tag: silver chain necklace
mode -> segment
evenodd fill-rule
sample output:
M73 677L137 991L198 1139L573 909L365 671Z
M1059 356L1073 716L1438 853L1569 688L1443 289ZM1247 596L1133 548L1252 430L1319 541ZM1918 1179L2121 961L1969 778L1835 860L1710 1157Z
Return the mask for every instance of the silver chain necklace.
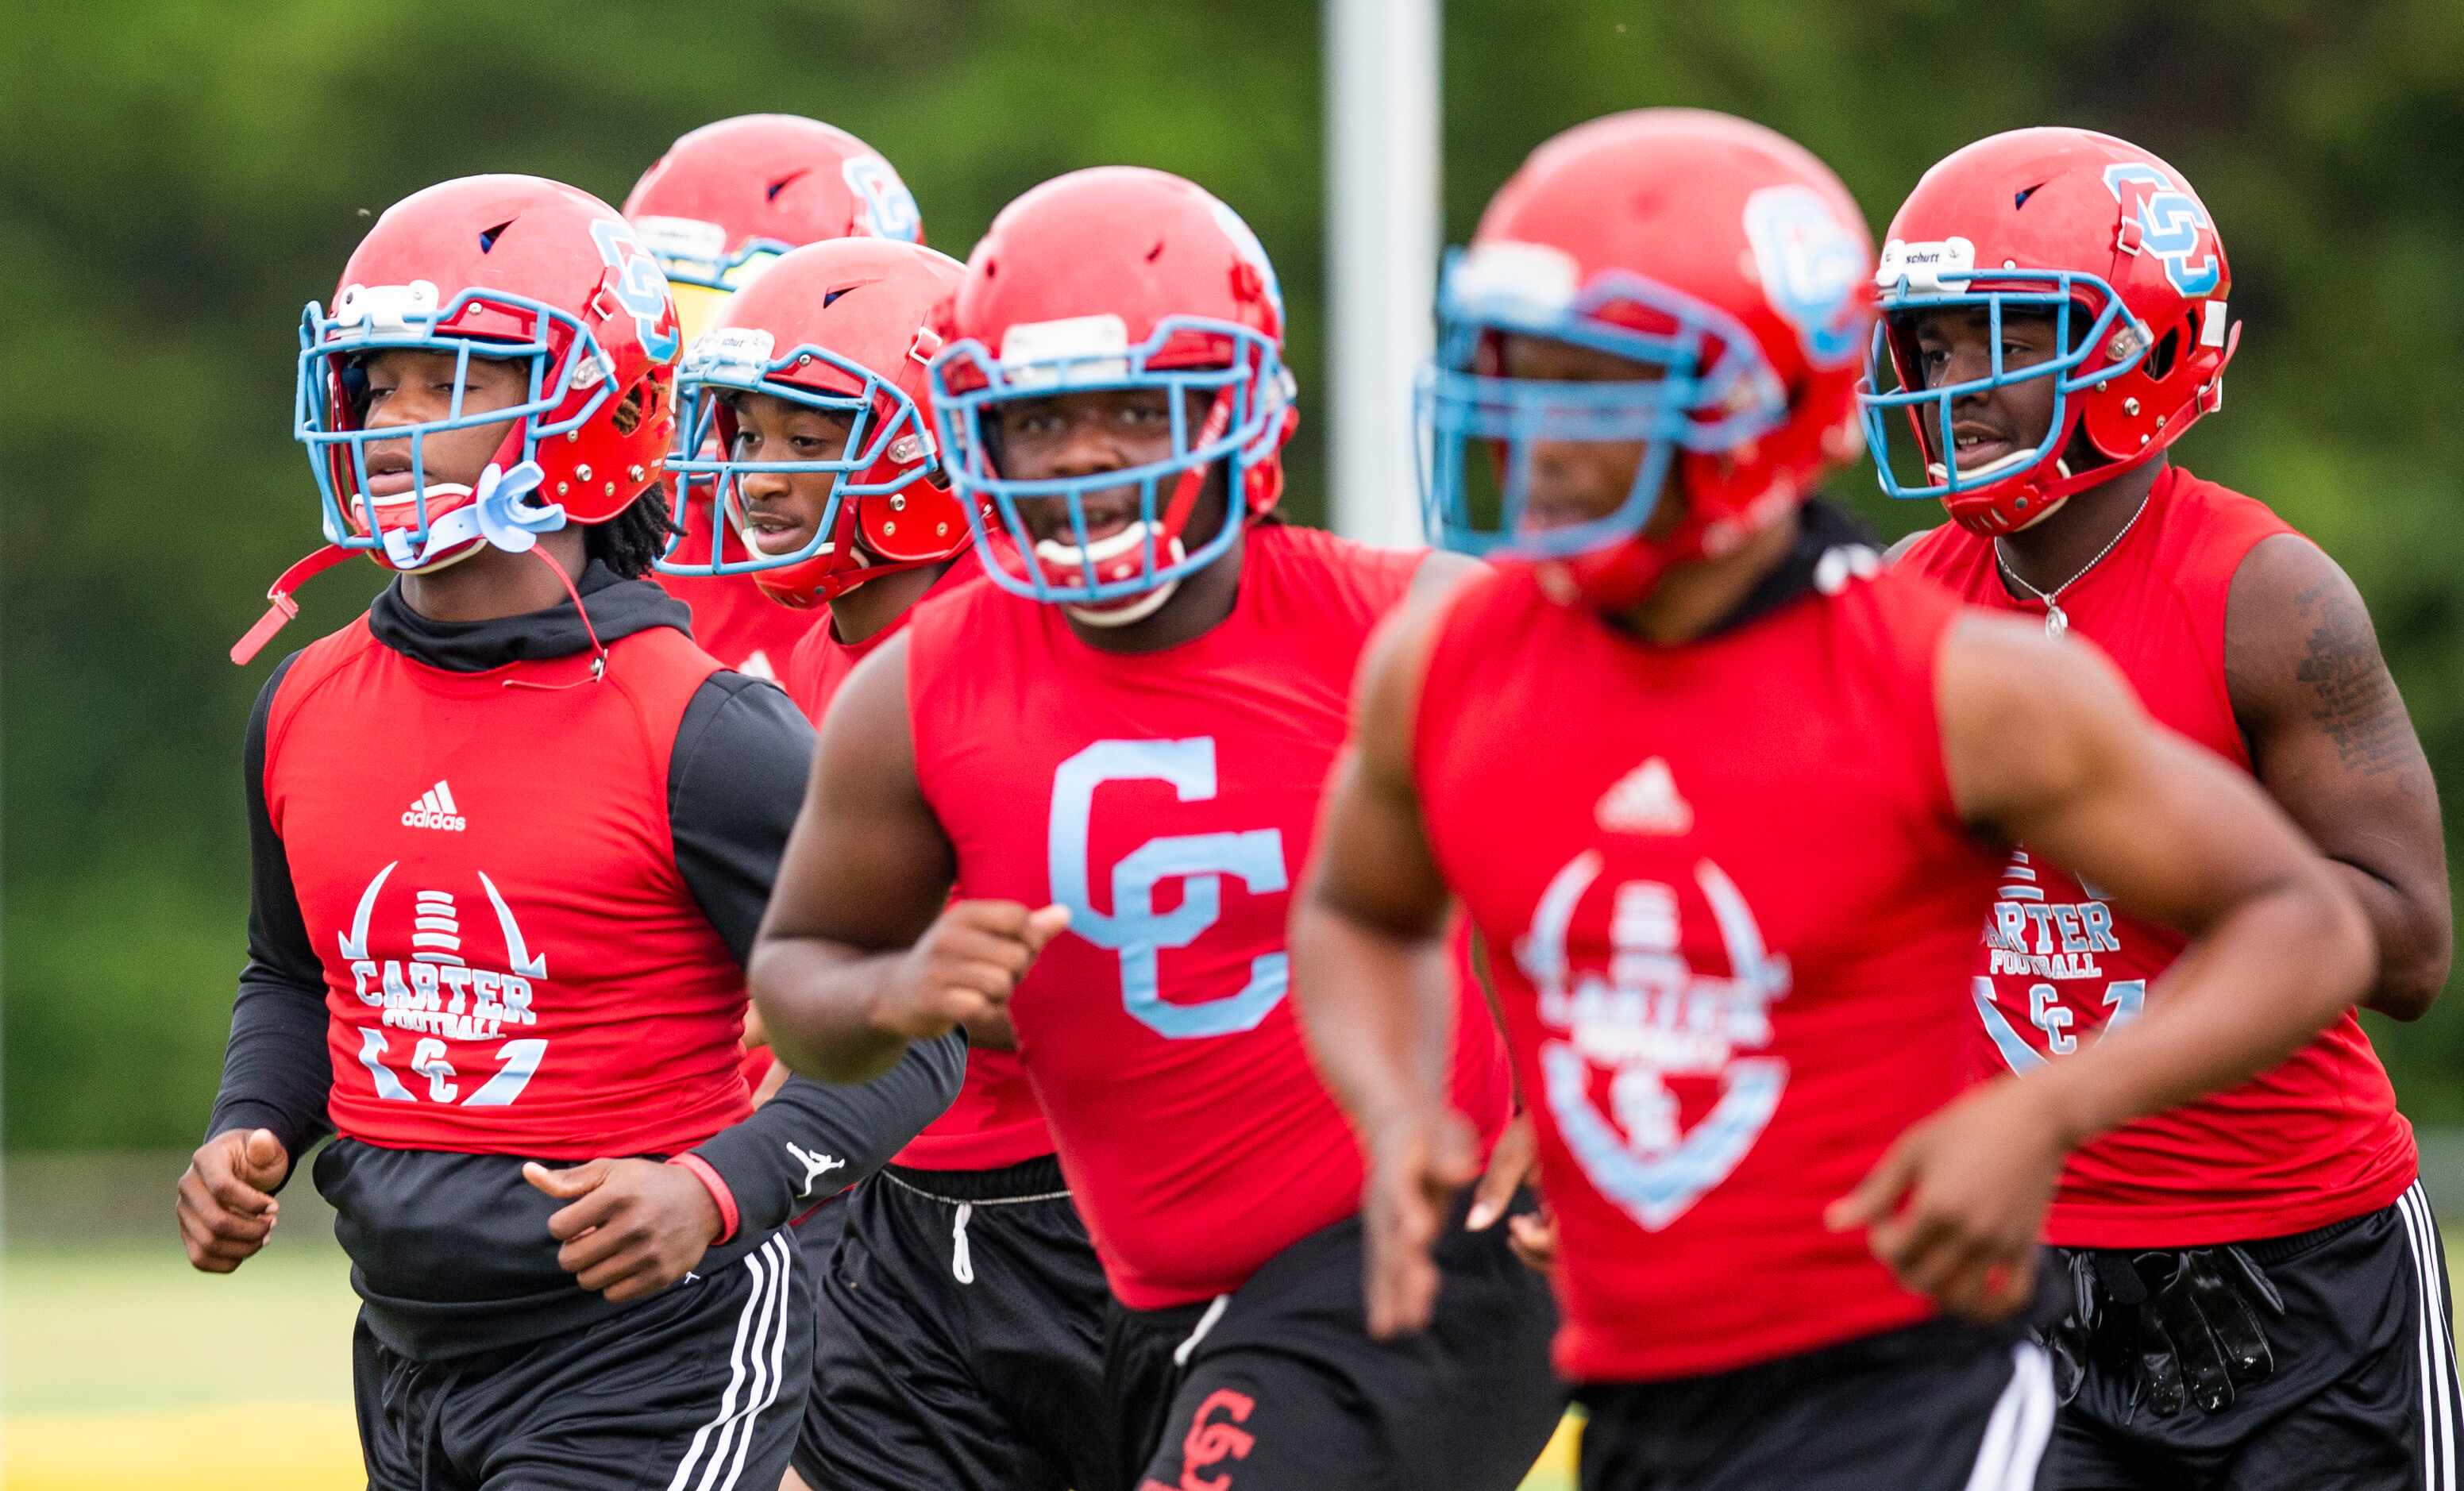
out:
M2060 638L2069 628L2068 617L2058 603L2058 598L2101 563L2132 530L2146 510L2153 493L2152 486L2130 517L2108 542L2076 573L2050 591L2040 590L2018 574L2009 561L2000 537L1994 538L1994 552L1998 567L2009 580L2047 606L2046 630L2048 637Z

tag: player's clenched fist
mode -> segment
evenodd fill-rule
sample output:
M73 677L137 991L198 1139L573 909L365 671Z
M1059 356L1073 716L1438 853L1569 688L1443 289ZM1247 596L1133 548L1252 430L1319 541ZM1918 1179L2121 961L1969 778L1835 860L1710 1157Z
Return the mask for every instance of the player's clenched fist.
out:
M1067 925L1068 912L1057 904L1035 910L1012 901L979 900L952 902L902 959L875 1003L870 1021L876 1030L913 1040L936 1039L962 1022L990 1016L1001 1008L1044 947Z
M571 1168L552 1169L534 1161L522 1166L523 1177L537 1190L566 1204L548 1217L547 1233L561 1244L557 1261L583 1287L601 1292L610 1303L623 1304L657 1293L686 1276L700 1261L725 1225L717 1205L700 1179L682 1167L638 1158L599 1158Z
M1909 1290L1930 1297L1948 1312L1990 1322L2006 1318L2029 1304L2037 1264L2038 1238L2069 1144L2043 1101L2039 1084L2006 1077L1971 1090L1903 1134L1854 1191L1830 1206L1825 1219L1835 1231L1865 1226L1871 1250Z
M191 1266L206 1272L230 1273L263 1246L276 1223L279 1204L273 1194L287 1174L291 1161L282 1145L269 1129L231 1129L213 1136L196 1151L177 1187L176 1214Z

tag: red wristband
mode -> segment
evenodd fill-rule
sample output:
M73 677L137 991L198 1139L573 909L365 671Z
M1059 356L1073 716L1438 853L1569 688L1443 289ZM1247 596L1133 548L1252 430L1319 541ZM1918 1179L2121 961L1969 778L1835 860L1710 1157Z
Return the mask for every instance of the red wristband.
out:
M697 1154L688 1152L671 1156L667 1163L684 1168L700 1181L712 1197L720 1215L722 1229L718 1237L713 1239L714 1244L723 1244L734 1237L739 1226L739 1212L730 1188L717 1172Z

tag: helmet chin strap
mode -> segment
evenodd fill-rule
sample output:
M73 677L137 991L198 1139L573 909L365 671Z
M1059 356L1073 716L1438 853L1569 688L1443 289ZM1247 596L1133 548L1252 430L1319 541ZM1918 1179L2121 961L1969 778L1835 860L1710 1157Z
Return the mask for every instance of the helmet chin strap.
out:
M1083 548L1047 539L1036 545L1036 558L1050 571L1067 572L1075 578L1083 573L1082 560L1098 568L1121 557L1141 552L1151 529L1161 530L1164 525L1140 522ZM1142 619L1159 609L1178 586L1177 578L1108 605L1064 604L1065 612L1088 625L1103 627L1122 626ZM1177 564L1186 558L1186 547L1176 531L1164 538L1165 565Z
M1182 563L1188 551L1181 537L1215 462L1194 462L1179 472L1160 521L1133 523L1122 532L1083 547L1047 539L1035 545L1035 557L1050 574L1067 575L1071 582L1078 582L1089 563L1100 570L1109 561L1141 551L1151 532L1161 540L1159 547L1167 551L1166 566ZM1104 628L1121 627L1142 620L1159 610L1178 588L1177 577L1110 605L1062 604L1065 611L1080 624ZM1232 388L1220 391L1190 448L1200 450L1220 441L1230 425L1234 401ZM1224 523L1240 521L1232 504L1243 499L1227 485Z
M1062 608L1070 618L1086 625L1106 629L1122 627L1143 620L1158 611L1177 590L1179 583L1177 580L1163 583L1119 606L1110 609L1067 605Z
M483 471L476 490L457 484L433 484L423 489L421 498L475 493L474 501L443 515L430 525L426 541L414 549L408 533L399 530L378 530L386 566L407 574L432 573L475 554L481 542L514 553L535 550L539 535L566 527L567 516L562 505L526 506L520 500L540 486L544 473L535 462L523 461L509 471L493 462ZM268 591L269 608L231 649L232 663L245 667L298 611L294 595L306 581L348 559L357 549L341 543L327 522L327 544L286 569ZM567 576L544 550L537 551L561 579L580 611L580 599ZM605 653L593 631L594 679L604 670ZM591 626L584 611L585 631Z
M1974 470L1958 471L1959 478L1968 481L1986 481L2010 472L2029 463L2035 452L2029 450L2014 450ZM1928 475L1937 482L1949 482L1952 474L1949 466L1940 461L1928 461L1925 467ZM2055 467L2059 477L2066 477L2071 474L2067 462L2057 457Z
M578 590L563 567L547 549L534 545L524 545L549 568L561 584L572 603L592 648L592 659L588 677L561 684L547 684L517 679L503 680L503 687L555 691L599 682L605 677L608 655L606 647L598 636Z

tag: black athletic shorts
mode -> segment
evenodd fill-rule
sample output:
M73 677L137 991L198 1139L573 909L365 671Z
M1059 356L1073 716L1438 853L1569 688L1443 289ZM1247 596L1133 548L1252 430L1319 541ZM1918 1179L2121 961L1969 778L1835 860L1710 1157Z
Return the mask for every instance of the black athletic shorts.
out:
M2035 1491L2043 1485L2056 1403L2048 1354L2018 1327L1991 1327L1940 1319L1727 1371L1653 1382L1590 1384L1575 1392L1589 1413L1579 1453L1581 1491Z
M793 1463L815 1491L1057 1491L1089 1486L1106 1464L1100 1350L1108 1286L1054 1158L1047 1156L993 1171L937 1172L891 1166L858 1186L840 1210L846 1214L836 1251L816 1272L819 1315L814 1382Z
M2282 1310L2255 1309L2274 1365L2266 1376L2235 1385L2231 1402L2212 1414L2191 1403L2167 1414L2156 1414L2129 1365L2089 1354L2078 1394L2057 1418L2062 1491L2445 1491L2458 1484L2457 1438L2464 1434L2464 1402L2459 1402L2448 1283L2439 1233L2418 1182L2391 1207L2299 1235L2239 1245L2281 1299Z
M812 1314L807 1281L785 1229L734 1263L698 1275L570 1335L444 1360L413 1360L382 1347L363 1323L354 1336L354 1388L369 1491L607 1491L611 1488L775 1491L788 1463L811 1371Z
M1458 1206L1436 1252L1442 1281L1431 1329L1389 1343L1373 1342L1366 1332L1362 1233L1356 1217L1307 1237L1270 1260L1236 1291L1210 1302L1151 1312L1112 1305L1106 1337L1106 1381L1120 1436L1112 1477L1079 1491L1358 1491L1367 1488L1514 1491L1556 1429L1567 1394L1550 1368L1549 1346L1558 1318L1545 1281L1510 1255L1503 1223L1474 1235L1461 1228L1466 1204Z

